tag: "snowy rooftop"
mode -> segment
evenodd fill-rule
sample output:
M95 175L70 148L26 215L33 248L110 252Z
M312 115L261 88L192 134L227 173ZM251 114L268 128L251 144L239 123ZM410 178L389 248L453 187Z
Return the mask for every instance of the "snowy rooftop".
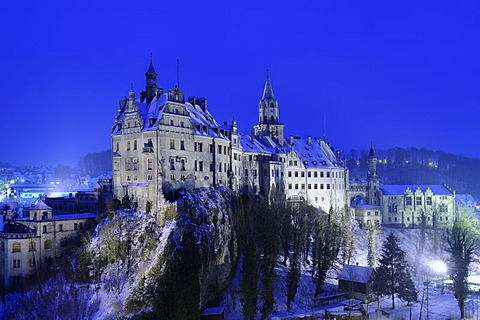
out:
M93 219L98 217L98 214L94 213L72 213L70 214L52 215L52 220L59 221L67 220L86 219ZM18 218L14 220L21 221L29 221L29 217L21 217L23 218Z
M404 195L408 188L414 194L419 188L423 194L429 189L433 192L434 195L453 195L453 192L446 187L442 185L381 185L380 188L384 195Z
M209 315L219 315L223 313L224 311L224 307L213 307L211 308L207 308L203 311L202 316Z
M374 269L370 267L366 266L350 265L344 265L341 273L339 274L338 279L362 283L367 283L369 280L372 274Z
M49 210L52 208L50 207L43 202L43 200L39 199L36 203L32 208L32 209L39 210Z
M332 149L328 144L321 140L311 139L304 140L302 139L295 139L291 147L298 155L302 162L306 168L334 167L343 167L343 163L337 159Z
M462 206L474 208L476 206L477 202L471 194L456 194L456 204L458 205L462 205Z

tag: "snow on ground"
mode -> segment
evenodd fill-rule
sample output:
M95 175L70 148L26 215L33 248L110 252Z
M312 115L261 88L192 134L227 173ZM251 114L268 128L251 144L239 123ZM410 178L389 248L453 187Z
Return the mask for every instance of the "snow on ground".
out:
M413 319L420 319L420 312L423 319L427 319L427 299L428 301L428 319L460 319L460 314L458 304L451 290L445 287L443 295L440 288L441 278L430 267L432 261L441 260L448 263L448 254L441 248L434 254L433 249L433 233L428 233L426 244L423 256L420 260L420 265L416 275L413 269L417 250L417 245L420 235L420 230L402 229L390 229L386 228L378 230L377 236L377 258L380 257L382 245L391 230L398 237L401 247L406 253L406 258L411 268L411 274L417 288L419 302L414 304L411 309ZM270 319L296 319L306 316L322 317L326 309L343 309L343 305L339 303L326 306L316 306L313 299L314 291L314 286L310 273L309 265L304 265L296 297L291 310L286 309L286 276L289 269L278 263L275 272L277 279L275 286L275 310ZM391 310L391 299L382 296L379 301L364 305L365 310L369 313L370 319L386 319L387 317L379 312L378 306L392 319L410 319L410 306L396 298L396 310ZM241 264L238 265L231 286L225 295L224 302L226 319L238 320L243 319L240 298ZM350 264L366 265L368 248L367 231L358 229L354 231L356 236L355 247L355 256L351 259ZM337 293L337 278L342 266L338 263L329 273L323 296ZM471 319L477 317L480 304L479 296L471 295L468 300L466 306L467 318ZM471 273L477 273L480 269L480 263L474 262L471 266ZM428 300L425 281L431 281L428 288ZM444 239L439 235L441 246L445 245ZM262 306L259 300L258 309ZM259 313L256 319L260 318ZM422 297L424 302L422 307Z

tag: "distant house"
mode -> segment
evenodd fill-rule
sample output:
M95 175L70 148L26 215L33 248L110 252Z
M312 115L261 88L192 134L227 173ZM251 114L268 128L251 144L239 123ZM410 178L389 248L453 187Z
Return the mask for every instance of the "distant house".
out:
M470 194L457 194L455 199L457 212L470 213L477 212L479 208L477 202L474 197Z
M366 266L350 265L344 265L342 270L338 277L339 289L347 294L351 298L358 299L364 301L371 301L372 293L372 278L374 269L370 267Z

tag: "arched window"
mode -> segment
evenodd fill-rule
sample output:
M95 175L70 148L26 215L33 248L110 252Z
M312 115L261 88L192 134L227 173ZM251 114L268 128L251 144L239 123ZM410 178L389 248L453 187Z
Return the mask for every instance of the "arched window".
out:
M36 251L36 243L32 241L30 242L29 243L29 251Z

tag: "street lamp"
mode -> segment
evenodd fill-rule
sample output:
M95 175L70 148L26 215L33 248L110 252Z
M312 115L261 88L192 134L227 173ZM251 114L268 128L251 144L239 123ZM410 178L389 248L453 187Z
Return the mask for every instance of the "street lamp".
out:
M441 293L444 294L444 278L447 273L447 266L444 261L438 260L436 260L430 263L430 267L436 274L441 276Z

